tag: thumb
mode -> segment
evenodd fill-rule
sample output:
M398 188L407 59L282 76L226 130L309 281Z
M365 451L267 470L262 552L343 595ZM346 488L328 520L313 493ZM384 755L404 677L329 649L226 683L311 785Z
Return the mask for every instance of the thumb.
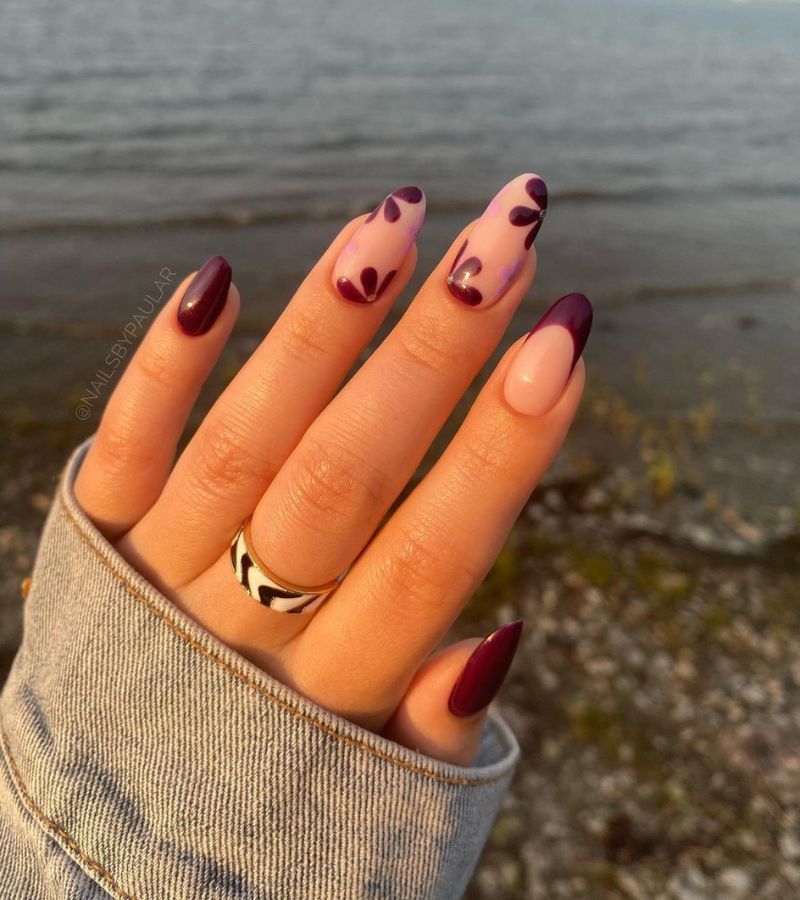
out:
M470 765L476 754L489 705L499 689L507 673L518 645L523 621L517 620L498 629L484 639L468 639L449 646L430 657L419 669L395 712L383 731L384 736L401 744L438 759L459 765Z

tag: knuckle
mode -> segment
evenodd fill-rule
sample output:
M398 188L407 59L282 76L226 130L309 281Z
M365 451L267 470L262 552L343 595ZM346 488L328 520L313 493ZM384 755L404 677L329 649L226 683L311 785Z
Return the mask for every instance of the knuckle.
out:
M449 607L461 597L464 591L474 586L472 573L463 559L458 554L448 550L439 530L427 523L418 521L412 526L404 525L393 541L391 550L382 558L379 575L379 589L389 596L402 597L404 603L410 606Z
M181 363L169 349L155 341L144 343L134 357L134 364L139 374L159 387L163 387L172 392L181 384Z
M306 518L309 512L327 516L334 513L338 519L350 519L370 514L377 507L383 507L387 493L386 481L381 474L350 449L329 440L314 440L308 447L292 478L290 490L290 502L295 514Z
M397 338L402 352L411 362L429 372L440 373L447 372L458 366L460 351L453 344L445 322L431 314L420 314L414 321L397 329Z
M315 315L309 311L299 310L294 312L288 318L280 332L280 341L282 349L292 357L303 361L323 359L330 354L330 349L326 340L324 321L322 317Z
M245 484L250 483L254 477L263 473L263 464L256 460L254 453L249 447L246 430L229 421L217 423L210 429L201 433L192 467L194 482L202 486L203 490L213 496L228 496L234 490Z
M461 467L463 473L469 481L474 483L476 479L485 482L507 482L511 476L511 461L506 442L493 431L486 429L478 429L465 440L462 448L463 452Z
M151 440L146 440L136 428L136 423L127 416L114 416L104 419L93 445L105 474L112 476L127 476L133 471L150 467L159 453Z

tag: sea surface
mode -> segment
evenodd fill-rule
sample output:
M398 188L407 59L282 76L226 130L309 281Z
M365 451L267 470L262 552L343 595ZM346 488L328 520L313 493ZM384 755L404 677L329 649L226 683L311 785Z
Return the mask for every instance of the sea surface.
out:
M430 211L420 244L420 278L501 185L521 171L537 171L550 186L550 211L539 239L538 280L508 334L511 341L558 295L582 289L595 303L598 325L587 357L592 383L615 393L640 417L689 417L699 404L714 406L711 446L720 450L730 495L747 493L740 472L748 471L750 495L791 504L798 500L797 440L800 427L800 3L715 0L533 0L368 2L364 0L162 0L158 2L5 0L0 11L0 407L10 422L67 419L112 341L165 267L184 273L215 252L231 258L245 303L239 334L253 341L277 315L305 271L348 217L371 208L393 187L414 182L426 188Z

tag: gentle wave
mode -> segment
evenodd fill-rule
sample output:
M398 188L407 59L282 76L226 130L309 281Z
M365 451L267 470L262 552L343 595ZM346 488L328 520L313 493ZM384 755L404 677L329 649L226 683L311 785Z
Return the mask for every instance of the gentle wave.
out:
M302 207L236 208L205 213L183 213L115 220L82 218L22 223L0 222L0 234L42 234L72 232L116 232L135 231L157 227L244 227L292 222L341 221L360 213L354 205L331 202ZM641 201L659 193L654 189L611 190L606 191L577 188L551 195L551 200L560 203L591 203ZM471 216L485 201L484 197L463 197L428 203L428 213L442 215L463 213Z
M730 281L684 284L644 285L632 288L615 290L614 294L605 297L598 295L592 299L614 305L671 299L752 295L759 295L775 293L800 293L800 272L798 274Z
M123 232L166 227L201 228L212 226L231 228L298 222L344 221L370 209L368 203L344 203L332 199L305 205L293 199L293 206L281 206L280 202L270 207L239 207L206 212L180 212L148 217L107 219L92 217L22 222L0 221L0 235L65 233L72 232ZM617 203L639 204L663 199L664 186L654 186L608 189L574 187L550 195L551 205L587 205ZM453 198L428 199L428 214L450 215L461 214L471 217L484 205L485 197L462 195ZM800 182L759 186L759 195L792 198L800 196ZM714 186L713 192L721 195L742 186L736 184Z

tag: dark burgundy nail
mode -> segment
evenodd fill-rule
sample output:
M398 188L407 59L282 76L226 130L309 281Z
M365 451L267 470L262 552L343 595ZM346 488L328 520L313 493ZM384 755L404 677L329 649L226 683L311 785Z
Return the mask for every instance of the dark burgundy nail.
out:
M468 660L451 693L449 700L449 708L452 714L461 717L474 715L488 706L497 693L508 672L519 642L523 624L522 620L517 620L498 629L491 634L477 647Z
M591 303L585 295L576 292L565 295L554 302L529 333L525 339L546 325L560 325L567 329L573 339L574 351L571 371L573 370L584 349L592 327L593 317L593 308Z
M180 304L177 316L179 327L188 335L197 336L205 333L212 327L225 305L233 271L227 260L221 256L215 256L206 261L197 273L186 291Z

